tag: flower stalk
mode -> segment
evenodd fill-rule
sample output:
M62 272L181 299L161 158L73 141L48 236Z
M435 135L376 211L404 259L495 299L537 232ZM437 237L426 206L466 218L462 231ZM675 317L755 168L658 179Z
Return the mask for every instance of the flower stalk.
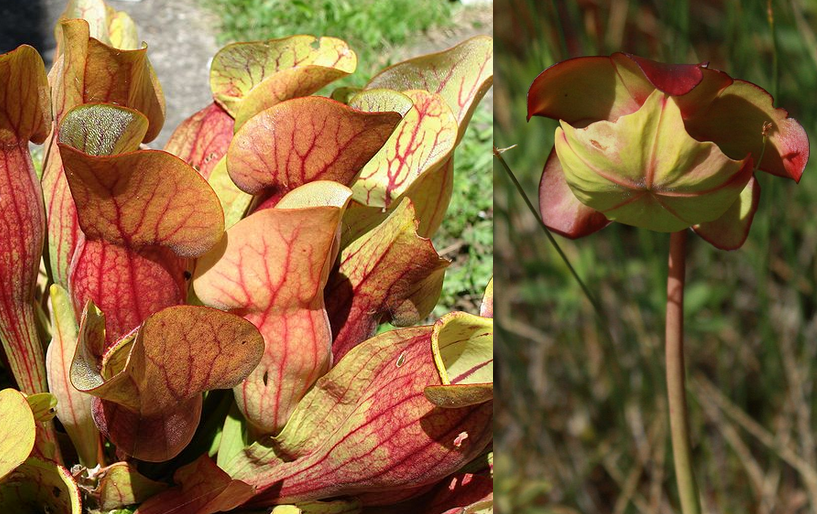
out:
M667 289L666 328L666 375L673 455L677 483L683 514L700 514L701 510L698 492L692 467L691 449L689 433L689 426L686 402L684 357L683 350L683 306L685 271L685 256L687 232L684 230L670 234L669 267Z

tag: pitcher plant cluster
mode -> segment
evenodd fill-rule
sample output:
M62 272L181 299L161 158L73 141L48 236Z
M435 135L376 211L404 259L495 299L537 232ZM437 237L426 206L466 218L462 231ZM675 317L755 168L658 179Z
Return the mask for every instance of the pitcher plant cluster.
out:
M747 238L760 197L760 186L754 174L760 171L799 182L809 157L809 142L804 129L783 109L774 107L772 96L760 87L704 65L667 65L622 52L606 57L580 57L561 62L543 71L531 85L528 97L528 117L545 116L559 121L554 145L545 164L539 192L541 218L548 229L569 238L581 238L602 229L613 221L661 232L671 232L667 297L666 343L667 384L675 471L682 511L686 514L701 512L691 456L684 384L683 335L683 297L686 230L690 229L716 248L727 250L739 249Z
M430 325L421 325L437 303L448 261L439 255L429 239L442 223L452 193L454 152L479 101L493 83L492 39L478 36L443 52L410 59L380 71L363 89L337 88L327 97L313 94L356 70L356 54L342 39L298 35L282 39L227 45L213 57L210 78L213 102L178 126L163 151L146 147L163 127L166 108L162 90L131 18L97 0L71 0L55 29L58 48L49 74L36 50L24 45L0 57L0 328L5 368L17 386L0 392L0 511L77 512L208 513L227 511L293 513L476 513L491 508L493 329L490 284L480 313L451 312ZM42 168L33 166L29 144L44 144ZM378 334L378 327L387 322L403 327Z

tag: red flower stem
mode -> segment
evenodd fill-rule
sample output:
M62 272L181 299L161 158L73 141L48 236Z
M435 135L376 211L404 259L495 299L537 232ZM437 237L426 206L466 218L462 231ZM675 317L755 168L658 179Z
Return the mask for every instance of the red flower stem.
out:
M701 509L698 491L693 473L685 388L685 371L683 349L683 303L685 271L686 230L672 233L670 239L669 266L667 289L666 324L666 366L667 388L672 444L675 470L680 500L683 514L701 514Z

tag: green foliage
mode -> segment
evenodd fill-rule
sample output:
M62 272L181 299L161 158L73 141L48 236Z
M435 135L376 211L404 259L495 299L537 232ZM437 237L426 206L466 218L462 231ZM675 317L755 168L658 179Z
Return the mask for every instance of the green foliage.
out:
M454 188L446 219L434 239L435 246L443 256L454 260L447 271L442 296L433 316L436 318L453 308L476 312L484 290L493 272L493 183L489 172L492 156L490 149L493 138L493 119L491 111L486 104L478 108L455 156L455 175Z
M496 243L501 264L496 268L500 294L499 404L506 407L497 412L497 453L511 455L517 480L545 479L553 486L547 503L568 512L664 512L677 502L666 421L663 338L668 236L614 224L595 235L574 242L557 238L569 259L601 303L610 322L599 326L592 308L499 167L495 164ZM791 503L796 496L817 507L813 478L792 470L791 459L747 429L747 417L815 469L814 419L817 341L812 328L817 318L817 219L813 205L817 192L817 161L812 159L799 186L760 173L761 203L746 245L734 252L719 251L692 235L687 263L686 326L687 365L694 460L707 512L752 512L762 502L782 511L810 508ZM769 27L766 1L741 2L730 0L715 5L683 1L656 3L622 1L584 10L569 1L561 13L537 2L501 0L495 6L508 17L497 21L496 145L518 147L503 154L533 199L557 123L539 117L525 124L527 88L546 66L571 56L605 54L620 50L670 62L710 62L710 66L773 91L775 60L779 67L779 90L774 103L787 109L812 136L817 132L817 100L805 91L817 90L816 47L814 33L815 5L799 1L774 2L776 46ZM759 491L757 477L781 476L770 490ZM610 4L624 10L618 26L611 18Z
M386 2L371 0L352 1L346 0L200 0L220 17L221 41L246 41L276 38L297 34L315 34L338 37L349 42L358 54L360 71L347 81L338 82L334 85L363 85L372 72L389 64L389 49L404 43L421 32L450 23L451 2L436 0L394 0Z
M519 514L556 514L548 505L548 493L552 490L552 486L546 479L528 478L516 473L509 456L500 454L496 456L494 469L495 495L497 502L497 506L500 512L511 512Z

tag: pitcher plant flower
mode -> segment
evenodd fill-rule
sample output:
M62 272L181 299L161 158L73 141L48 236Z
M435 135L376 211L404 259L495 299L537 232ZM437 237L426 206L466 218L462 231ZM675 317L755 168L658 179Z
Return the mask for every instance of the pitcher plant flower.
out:
M209 513L251 508L289 512L430 512L490 508L492 501L493 322L490 285L480 315L452 311L431 324L425 323L437 304L448 264L430 239L442 224L453 192L455 152L476 106L492 84L492 39L481 35L445 51L408 59L376 73L362 89L338 88L323 97L315 93L357 70L357 54L343 39L304 35L227 45L213 58L210 77L212 101L177 127L163 150L148 147L164 126L166 106L161 86L131 18L98 0L70 0L56 27L57 49L50 74L36 50L26 45L0 56L0 339L10 387L0 392L0 511L75 514L125 510L142 514ZM40 176L30 154L30 144L45 144ZM398 328L381 333L386 322Z
M610 56L580 57L560 62L543 71L533 82L528 93L528 116L548 117L560 121L554 136L555 144L546 161L539 188L540 215L547 228L572 240L592 234L614 221L651 230L671 233L667 296L666 343L667 384L675 468L683 513L700 513L700 503L692 467L684 383L683 350L683 297L686 230L690 229L718 249L733 250L744 245L760 198L760 186L754 174L757 170L799 182L809 157L809 140L803 128L782 108L774 108L772 96L762 88L701 64L664 64L621 52Z
M555 136L555 146L547 160L540 184L540 207L543 220L550 229L572 239L592 234L613 221L669 233L689 228L719 249L737 249L745 242L761 193L753 169L799 181L810 153L806 132L784 109L774 108L772 96L760 87L704 65L669 65L622 53L616 53L609 57L580 57L561 62L542 72L533 82L528 95L528 117L542 116L560 120Z

